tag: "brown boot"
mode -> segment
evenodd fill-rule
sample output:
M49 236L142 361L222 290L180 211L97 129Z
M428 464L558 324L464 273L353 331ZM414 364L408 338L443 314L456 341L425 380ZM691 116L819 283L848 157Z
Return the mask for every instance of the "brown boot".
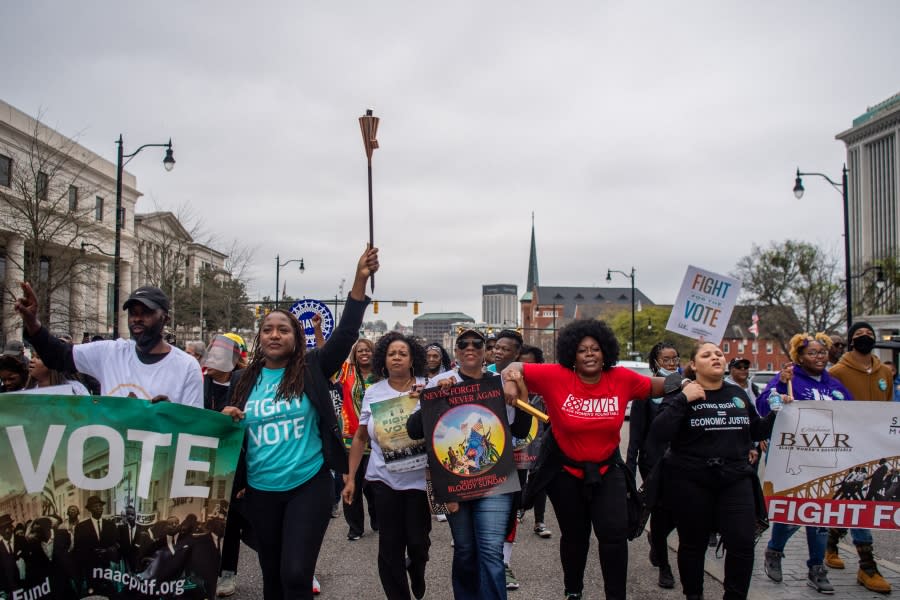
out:
M856 546L859 557L859 569L857 575L857 582L862 585L867 589L874 592L886 594L891 592L891 585L883 577L879 572L873 554L873 546L870 544L860 544Z
M840 537L838 531L840 530L829 529L828 538L826 545L826 550L824 562L829 568L836 569L844 569L845 565L838 553L838 544Z

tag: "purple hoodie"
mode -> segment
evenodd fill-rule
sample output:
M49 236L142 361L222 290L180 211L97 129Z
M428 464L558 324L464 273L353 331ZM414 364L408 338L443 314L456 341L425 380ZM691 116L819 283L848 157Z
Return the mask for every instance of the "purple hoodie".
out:
M807 400L852 400L851 395L841 382L834 377L830 376L827 371L823 371L819 379L815 379L806 373L799 364L794 364L792 383L794 400L800 401ZM764 416L771 412L768 401L769 396L773 388L780 394L787 394L787 384L780 382L780 375L776 374L756 400L757 410L760 416Z

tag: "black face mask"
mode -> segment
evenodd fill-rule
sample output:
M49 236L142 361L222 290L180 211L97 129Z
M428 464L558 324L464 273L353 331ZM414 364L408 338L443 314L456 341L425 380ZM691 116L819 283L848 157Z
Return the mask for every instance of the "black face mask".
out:
M159 319L153 326L146 326L143 332L134 338L138 351L145 353L149 353L162 339L162 335L165 325L164 319Z
M863 354L867 354L871 353L876 343L874 338L866 335L854 338L852 342L853 349Z

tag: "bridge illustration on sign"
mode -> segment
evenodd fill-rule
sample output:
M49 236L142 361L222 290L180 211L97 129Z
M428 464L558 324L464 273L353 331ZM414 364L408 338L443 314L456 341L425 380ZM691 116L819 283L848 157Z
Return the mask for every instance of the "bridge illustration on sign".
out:
M771 481L765 481L763 485L764 496L773 496L816 499L827 498L861 500L875 500L900 501L900 455L877 459L851 466L845 469L807 482L801 485L778 491L774 490Z

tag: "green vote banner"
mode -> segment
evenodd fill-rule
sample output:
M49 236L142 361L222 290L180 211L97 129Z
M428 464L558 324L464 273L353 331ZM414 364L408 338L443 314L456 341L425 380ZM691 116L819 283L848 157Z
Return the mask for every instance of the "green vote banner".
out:
M0 598L31 600L39 598L214 598L231 489L244 431L223 414L167 402L156 403L133 398L10 394L0 395L0 545Z

